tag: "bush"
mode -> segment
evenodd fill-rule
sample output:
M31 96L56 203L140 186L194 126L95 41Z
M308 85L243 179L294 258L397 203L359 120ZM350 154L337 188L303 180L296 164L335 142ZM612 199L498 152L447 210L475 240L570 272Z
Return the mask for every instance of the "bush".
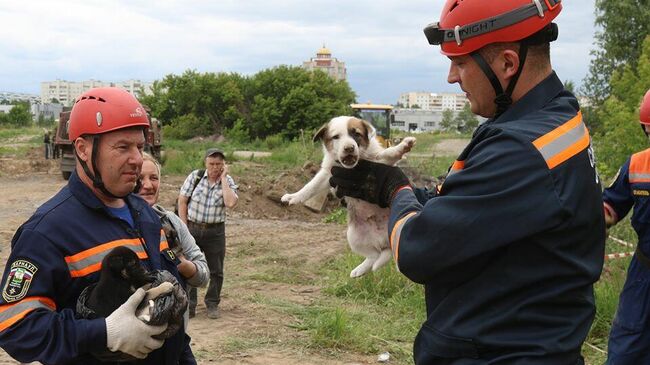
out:
M279 134L274 134L276 135L271 135L267 137L266 136L265 143L267 148L271 150L282 146L285 144L285 139Z
M248 128L246 128L244 120L240 118L234 123L233 127L224 131L225 137L232 143L241 144L245 143L250 142L250 137Z
M207 118L200 118L192 114L187 114L173 120L171 124L163 127L163 133L168 137L178 139L187 139L199 136L206 136L214 134L214 127Z

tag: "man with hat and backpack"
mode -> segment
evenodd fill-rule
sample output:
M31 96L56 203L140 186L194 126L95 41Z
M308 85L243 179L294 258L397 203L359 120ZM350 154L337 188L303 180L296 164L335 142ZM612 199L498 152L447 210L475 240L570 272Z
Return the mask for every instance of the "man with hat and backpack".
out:
M228 168L223 151L216 148L211 148L206 151L204 158L205 169L195 170L189 174L181 188L178 200L178 210L179 216L187 225L197 244L205 254L210 272L210 280L205 299L208 318L215 319L219 317L218 306L220 302L224 276L223 272L226 247L225 232L226 208L232 209L238 202L237 187L233 179L228 173ZM197 289L193 287L190 290L190 316L192 317L196 314L197 298Z

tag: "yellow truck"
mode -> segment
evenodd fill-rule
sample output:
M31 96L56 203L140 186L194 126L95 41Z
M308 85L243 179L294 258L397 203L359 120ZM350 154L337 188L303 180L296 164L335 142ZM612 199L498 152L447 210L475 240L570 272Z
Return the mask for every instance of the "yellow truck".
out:
M390 137L390 129L391 125L394 121L393 106L384 104L375 104L367 103L363 104L350 104L355 116L371 123L376 129L378 141L385 147L389 147L392 143Z

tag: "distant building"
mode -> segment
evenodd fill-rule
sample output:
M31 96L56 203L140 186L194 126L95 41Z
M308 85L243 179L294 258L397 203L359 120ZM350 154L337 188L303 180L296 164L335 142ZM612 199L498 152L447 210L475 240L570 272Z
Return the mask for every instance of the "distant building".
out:
M118 87L124 89L133 94L137 97L141 87L147 95L151 94L153 82L143 82L139 80L129 80L121 82L105 82L93 79L79 82L73 82L61 80L41 82L41 89L40 98L42 103L50 103L54 98L64 105L71 105L75 98L84 92L92 88L99 87Z
M412 108L416 107L423 110L437 111L441 112L447 109L454 111L461 111L468 101L464 93L441 93L419 92L407 92L400 95L398 103L405 108Z
M391 124L391 129L395 129L407 132L427 132L440 130L440 123L442 120L442 111L437 111L420 109L398 108L393 109L394 120Z
M40 98L38 95L32 94L13 92L0 92L0 101L7 101L11 102L20 101L27 101L31 103L40 102Z
M443 111L435 110L414 109L404 108L393 108L394 120L391 124L391 129L395 129L407 132L427 132L438 131L442 129L440 124L443 118ZM476 118L480 124L484 122L486 118L476 115ZM453 111L454 118L457 116L461 109Z
M34 120L38 120L41 116L45 119L59 120L59 116L63 109L63 104L47 103L38 104L32 104L30 109Z
M310 71L317 70L321 70L323 71L336 80L345 80L347 76L346 73L345 63L337 60L338 59L332 57L331 51L324 46L318 50L315 58L312 58L308 61L303 61L303 68Z
M0 105L0 113L7 114L14 106L15 105Z

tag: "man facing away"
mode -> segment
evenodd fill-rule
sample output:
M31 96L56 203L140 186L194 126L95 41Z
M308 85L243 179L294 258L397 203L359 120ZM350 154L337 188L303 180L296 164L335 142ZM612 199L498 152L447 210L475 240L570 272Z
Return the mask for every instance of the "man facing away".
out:
M339 195L359 198L390 208L389 231L391 245L397 266L406 277L425 286L427 317L414 342L415 364L458 365L482 364L572 365L584 363L580 351L595 314L593 284L599 277L603 265L605 233L599 178L595 170L589 134L584 124L576 98L568 92L551 68L548 43L557 38L557 27L552 21L562 9L560 0L447 0L440 21L424 28L430 43L439 46L451 62L447 82L458 83L469 99L472 112L489 119L475 130L470 142L452 166L439 192L430 193L413 187L399 168L363 161L353 170L333 167L331 182Z

